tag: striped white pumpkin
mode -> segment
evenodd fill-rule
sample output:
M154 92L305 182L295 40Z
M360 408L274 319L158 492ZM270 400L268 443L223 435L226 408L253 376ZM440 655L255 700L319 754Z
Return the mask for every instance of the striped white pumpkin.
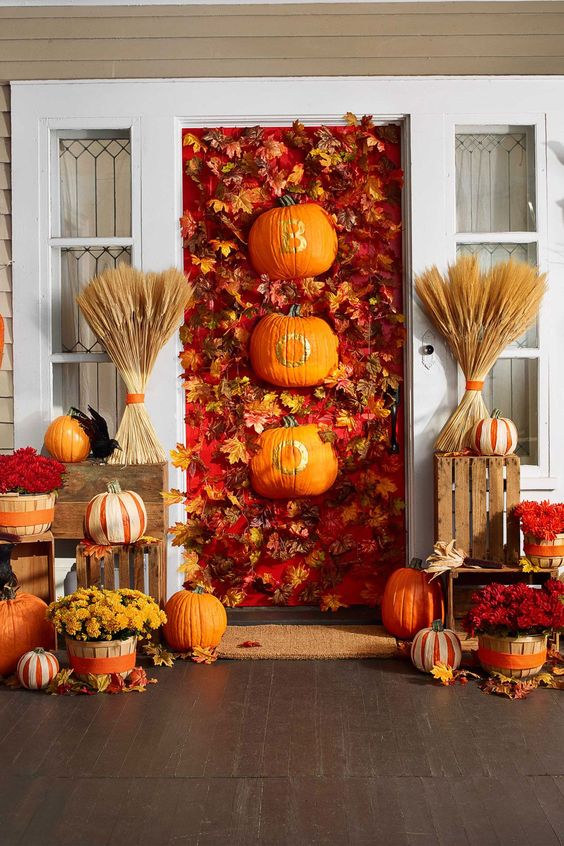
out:
M491 417L479 420L474 426L471 432L470 445L479 455L497 455L502 456L511 454L516 450L518 439L518 433L514 422L507 418L501 418L499 410L495 409Z
M415 667L424 672L430 672L435 664L440 662L456 670L460 665L462 656L461 643L457 635L452 630L444 628L440 619L432 622L432 626L421 630L414 637L411 649L411 659Z
M133 491L122 491L118 482L114 480L107 485L107 493L99 494L93 498L87 506L84 523L86 537L98 544L104 545L133 543L146 533L147 521L147 515L145 505L140 496Z
M50 652L46 652L43 648L38 648L24 653L19 660L16 669L16 673L19 681L25 688L32 689L44 689L57 674L59 671L59 664L55 655Z

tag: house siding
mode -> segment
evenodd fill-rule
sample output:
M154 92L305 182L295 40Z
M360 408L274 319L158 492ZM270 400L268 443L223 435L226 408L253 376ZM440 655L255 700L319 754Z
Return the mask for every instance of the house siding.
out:
M564 2L471 3L405 3L226 6L181 6L25 7L0 9L0 311L6 320L6 348L0 371L0 452L13 448L13 401L11 299L11 213L9 81L47 79L173 78L253 76L439 75L564 74Z

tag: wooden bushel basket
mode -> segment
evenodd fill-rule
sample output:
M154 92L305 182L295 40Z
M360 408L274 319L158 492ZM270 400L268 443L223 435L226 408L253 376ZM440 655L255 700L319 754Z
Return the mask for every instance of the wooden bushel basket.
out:
M519 638L503 637L481 634L478 638L478 658L483 669L489 672L496 672L512 678L524 679L532 677L538 674L546 662L547 650L547 635L524 636Z
M98 675L116 673L126 679L135 665L137 638L134 636L123 640L103 641L80 641L66 637L66 645L69 663L77 678L87 682L89 674Z
M22 495L13 493L0 495L0 534L11 537L18 538L42 534L48 531L54 518L55 494Z
M524 553L531 563L536 567L544 569L552 569L561 566L564 562L564 534L558 534L554 540L547 540L538 538L530 534L524 534Z

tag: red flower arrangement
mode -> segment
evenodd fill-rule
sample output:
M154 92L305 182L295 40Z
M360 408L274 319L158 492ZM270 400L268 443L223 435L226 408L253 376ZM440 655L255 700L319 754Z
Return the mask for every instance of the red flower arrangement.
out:
M0 455L0 494L13 493L24 494L47 494L57 490L63 486L63 476L65 472L65 466L59 461L39 455L33 447L25 447L17 450L12 455Z
M543 540L554 540L558 534L564 532L564 503L539 502L533 501L522 501L514 510L514 515L519 518L523 533L532 535Z
M564 583L551 578L540 588L531 587L522 583L511 585L491 584L475 593L472 598L472 605L463 622L464 629L473 636L477 634L487 634L505 637L513 637L542 634L553 629L564 629Z

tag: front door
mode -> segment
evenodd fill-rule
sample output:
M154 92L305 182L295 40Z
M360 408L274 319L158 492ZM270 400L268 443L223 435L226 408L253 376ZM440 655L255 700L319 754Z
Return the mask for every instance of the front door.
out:
M342 606L379 604L388 573L405 562L405 438L403 409L404 339L401 210L402 183L400 129L396 124L381 125L350 115L345 126L303 126L186 129L182 130L184 214L181 221L186 269L194 286L194 300L181 333L186 397L186 447L178 458L187 471L188 491L184 570L190 584L208 583L227 605L314 605L330 611ZM249 233L257 218L270 212L254 230L249 246ZM330 248L336 232L338 243L336 257ZM291 214L282 204L295 203Z

